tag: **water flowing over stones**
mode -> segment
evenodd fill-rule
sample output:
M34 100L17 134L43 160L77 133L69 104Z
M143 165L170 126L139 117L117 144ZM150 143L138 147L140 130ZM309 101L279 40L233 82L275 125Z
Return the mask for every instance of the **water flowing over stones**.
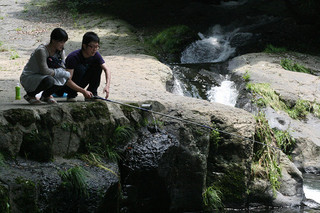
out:
M15 158L4 161L5 166L0 165L0 188L1 204L9 205L18 213L26 209L51 210L55 208L64 213L70 206L70 197L65 200L65 191L60 190L61 180L57 172L78 165L89 171L91 175L88 180L90 198L74 201L73 206L80 212L97 212L107 209L111 212L117 212L120 208L124 213L128 210L136 212L153 210L153 212L167 210L174 212L202 210L201 193L209 186L220 183L226 195L225 206L237 208L253 203L270 206L288 206L293 202L298 205L303 198L301 179L301 174L283 154L279 160L284 164L282 188L277 192L279 199L274 199L269 183L265 180L250 182L250 166L252 154L252 141L243 138L253 138L255 122L251 114L243 110L194 98L178 96L166 90L173 76L171 69L153 57L145 55L137 39L124 22L109 17L103 22L98 18L88 23L87 19L79 17L76 23L85 28L73 28L75 22L58 13L56 17L48 19L37 10L23 11L24 4L7 2L5 9L14 8L15 12L5 10L8 15L2 22L9 33L5 41L14 38L11 45L19 51L21 58L16 60L17 64L8 59L9 51L1 55L1 66L7 69L0 72L5 75L1 80L0 106L0 150ZM226 133L221 134L222 140L218 147L212 142L208 131L186 123L150 115L136 111L132 111L110 103L86 103L68 104L61 100L58 106L31 106L22 101L12 101L11 89L16 85L20 72L33 49L41 42L45 42L49 31L40 29L28 35L29 44L19 45L30 31L24 28L35 25L41 28L62 26L69 32L70 40L66 47L67 53L79 47L80 38L86 30L92 30L103 36L101 52L113 73L111 99L140 104L148 101L154 106L154 110L210 126L213 122L218 129ZM125 157L120 162L114 163L104 159L104 168L91 166L79 159L70 159L70 154L81 153L81 144L108 140L116 125L128 125L136 128L135 136L128 142L117 147ZM257 55L250 56L246 55L240 61L235 61L233 68L241 77L247 66L261 63L253 60ZM22 23L15 20L11 23L15 14L28 18ZM156 119L164 124L158 131L152 123ZM279 67L271 63L265 63L256 72L266 67ZM270 58L264 55L259 60L277 60L278 56ZM287 91L286 100L295 100L290 98L294 94ZM213 78L205 70L201 70L206 78ZM237 43L242 40L231 39L229 44ZM247 188L256 190L248 196ZM233 133L242 137L234 137L227 133ZM119 199L119 192L123 192L123 199ZM303 96L308 97L309 92L303 92ZM249 37L253 40L250 34L241 34ZM22 33L16 29L22 27ZM148 126L144 121L145 117L148 121ZM63 16L63 23L58 23ZM317 84L317 79L311 81Z

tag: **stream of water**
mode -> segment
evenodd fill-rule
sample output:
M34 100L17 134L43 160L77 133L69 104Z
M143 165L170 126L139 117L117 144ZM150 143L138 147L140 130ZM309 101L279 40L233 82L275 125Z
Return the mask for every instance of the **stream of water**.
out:
M194 64L213 63L217 63L225 61L234 55L236 48L231 45L231 41L237 39L243 40L242 39L250 37L250 34L241 32L240 33L238 28L231 31L228 31L219 25L214 25L206 34L198 33L201 39L189 45L181 54L181 64ZM238 92L234 82L230 79L230 75L221 75L220 73L219 81L211 82L211 85L207 85L206 92L205 90L206 95L205 99L211 102L216 102L231 106L235 106L238 96ZM181 77L181 70L178 72L174 72L175 81L174 82L173 93L181 95L185 95L200 98L200 95L197 95L198 91L193 84L187 85L182 82L184 77ZM186 88L188 87L193 87L192 90ZM219 70L213 72L219 73Z
M238 98L239 93L234 81L231 81L230 74L222 75L221 71L215 71L215 69L208 70L200 68L198 73L191 75L190 73L190 69L185 66L187 64L199 64L199 66L204 63L216 63L226 61L236 53L236 46L232 46L232 44L236 44L240 42L234 42L235 39L241 40L250 38L251 34L249 33L240 32L238 28L231 31L227 31L219 25L215 25L206 35L199 33L201 39L193 43L184 50L181 57L181 66L178 65L174 67L173 71L175 80L174 83L173 92L176 94L205 99L211 102L215 102L231 106L235 106ZM320 203L320 183L319 176L310 174L304 174L304 190L306 198ZM259 212L273 213L280 212L317 212L318 210L310 208L306 209L298 209L264 210Z
M235 86L235 83L228 78L230 78L229 75L226 75L220 86L212 86L211 88L207 93L208 100L211 102L215 102L220 103L231 106L235 106L237 99L239 93Z

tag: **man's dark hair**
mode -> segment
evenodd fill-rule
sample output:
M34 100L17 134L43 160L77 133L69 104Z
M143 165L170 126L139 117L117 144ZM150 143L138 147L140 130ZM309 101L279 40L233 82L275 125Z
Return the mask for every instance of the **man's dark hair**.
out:
M100 43L100 40L97 34L93 32L89 32L85 33L83 37L82 44L86 44L87 45L91 42L95 42Z
M61 28L56 28L51 32L50 39L50 43L53 41L51 40L62 41L66 42L68 39L68 35L65 30L64 30Z

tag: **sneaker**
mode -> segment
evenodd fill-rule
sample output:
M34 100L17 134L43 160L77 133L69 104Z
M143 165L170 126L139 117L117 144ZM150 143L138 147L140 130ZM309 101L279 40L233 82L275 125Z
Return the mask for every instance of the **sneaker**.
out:
M25 96L24 94L24 99L29 103L33 105L37 104L41 104L42 102L35 97L29 96L26 94Z
M49 104L57 104L57 102L53 97L52 95L48 97L43 97L43 95L40 99L40 100Z
M58 93L53 93L52 96L55 97L67 97L67 93L62 93L64 94L60 93L56 92Z
M77 102L77 100L74 96L74 98L67 98L67 102Z

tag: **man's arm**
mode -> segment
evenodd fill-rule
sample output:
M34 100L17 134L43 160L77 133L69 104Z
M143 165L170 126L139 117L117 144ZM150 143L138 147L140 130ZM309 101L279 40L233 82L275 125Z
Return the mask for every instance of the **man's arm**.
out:
M105 98L107 99L109 96L110 83L111 77L111 73L109 69L107 68L105 63L104 63L100 65L102 66L101 67L104 72L105 72L105 76L106 82L105 86L103 90L103 93L107 93L106 94Z
M94 95L91 92L84 89L80 87L71 80L71 78L67 81L66 85L72 89L83 94L85 97L86 98L90 98Z
M74 71L74 69L66 69L69 73L70 71L70 79L72 79Z

